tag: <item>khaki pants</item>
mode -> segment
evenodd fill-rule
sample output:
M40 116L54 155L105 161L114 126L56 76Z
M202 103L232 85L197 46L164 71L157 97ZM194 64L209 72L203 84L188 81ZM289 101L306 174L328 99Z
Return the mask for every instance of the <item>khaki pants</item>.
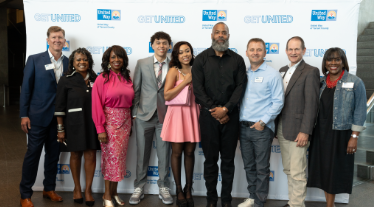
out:
M286 140L283 136L282 129L282 121L280 120L278 127L277 135L280 145L281 151L282 161L284 172L287 176L288 182L288 190L289 200L288 204L292 207L305 207L306 188L307 182L306 173L307 161L306 156L307 150L310 144L310 141L305 147L296 147L297 142L293 141Z

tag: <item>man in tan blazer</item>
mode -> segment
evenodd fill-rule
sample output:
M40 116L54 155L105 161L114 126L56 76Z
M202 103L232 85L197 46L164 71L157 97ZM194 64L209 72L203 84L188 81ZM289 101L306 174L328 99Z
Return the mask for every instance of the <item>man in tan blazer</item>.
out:
M306 187L307 182L306 175L307 160L306 155L311 135L314 127L319 105L319 80L320 74L318 68L312 66L308 64L303 60L303 56L306 50L304 42L301 37L296 36L289 39L287 43L286 50L287 55L290 62L287 66L282 67L279 71L282 74L285 93L285 100L283 109L278 118L278 122L276 132L279 140L284 171L288 179L289 203L284 206L297 207L305 207Z

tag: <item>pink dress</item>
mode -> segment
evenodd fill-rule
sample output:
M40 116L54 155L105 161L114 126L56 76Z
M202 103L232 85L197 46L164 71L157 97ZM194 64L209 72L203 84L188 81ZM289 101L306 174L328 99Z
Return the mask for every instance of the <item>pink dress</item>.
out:
M108 181L118 182L122 180L126 173L126 159L129 137L131 129L131 112L130 108L132 105L132 101L134 97L133 83L131 81L127 81L112 71L109 72L109 80L105 83L106 78L101 75L97 77L92 90L92 115L98 134L101 133L106 132L108 137L108 144L101 143L102 154L101 155L101 163L102 173L104 176L104 180L110 180Z
M190 101L190 106L168 106L167 112L164 121L162 130L160 135L163 141L173 142L177 143L190 142L200 142L201 140L200 132L199 123L200 106L195 102L195 97L193 93L192 83L190 87L191 92ZM179 85L183 80L178 80L175 84L175 86Z

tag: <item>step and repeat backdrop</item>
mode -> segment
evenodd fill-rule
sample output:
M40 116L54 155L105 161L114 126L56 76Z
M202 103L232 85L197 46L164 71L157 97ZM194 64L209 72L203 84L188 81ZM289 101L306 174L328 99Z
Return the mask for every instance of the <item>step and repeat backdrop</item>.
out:
M179 41L187 41L191 43L196 56L211 45L211 34L213 26L218 22L222 21L228 25L230 33L230 49L243 56L248 67L249 62L245 54L247 44L250 39L256 37L262 38L266 43L266 62L274 68L279 68L289 63L285 52L287 40L293 36L301 36L305 41L306 49L304 60L308 63L321 69L322 58L326 50L331 47L340 47L346 52L351 73L356 74L356 49L358 13L361 0L182 0L48 0L24 0L27 36L27 56L45 51L48 47L46 39L46 34L48 27L58 25L66 31L66 44L63 50L64 56L69 56L71 52L80 47L84 47L91 52L95 62L94 71L100 72L101 58L106 49L113 45L121 45L126 51L129 58L129 68L133 74L137 59L154 55L150 43L150 38L156 31L163 31L169 33L172 38L172 45ZM269 199L288 199L287 178L283 171L279 143L275 138L271 150L271 170ZM123 181L119 183L118 188L119 193L132 193L136 170L136 151L135 132L130 139L127 162L127 173ZM72 191L74 187L69 162L69 153L61 153L56 180L57 184L56 191ZM248 197L246 178L241 156L240 146L238 145L235 162L235 176L232 194L235 197ZM206 196L205 182L203 176L203 167L204 157L201 145L197 144L195 153L196 159L194 174L194 195ZM158 194L157 184L158 176L156 145L154 141L148 173L148 183L144 191L149 194ZM101 173L100 158L101 152L97 150L97 162L93 186L93 192L104 192L104 181ZM324 192L318 189L308 189L307 200L325 201ZM44 157L42 156L40 162L37 180L34 186L34 190L43 190L43 173ZM349 194L341 194L336 197L337 202L347 203L349 199ZM84 188L84 170L82 166L81 181ZM175 193L175 185L171 184L171 190ZM221 191L221 184L218 182L217 190ZM170 181L175 180L170 172ZM218 181L223 179L219 173Z

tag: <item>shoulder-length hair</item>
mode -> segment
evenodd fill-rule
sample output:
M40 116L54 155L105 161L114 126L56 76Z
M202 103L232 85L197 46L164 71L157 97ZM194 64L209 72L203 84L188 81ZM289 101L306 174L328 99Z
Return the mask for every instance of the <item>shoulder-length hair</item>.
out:
M69 75L70 75L75 71L73 66L74 62L75 54L81 54L86 55L86 56L88 60L89 65L88 70L89 75L90 73L90 77L95 77L97 76L94 70L93 69L94 62L91 54L87 49L83 48L79 48L75 50L74 50L69 57L69 61L68 68L67 72L64 74Z
M341 58L343 65L343 69L349 71L349 67L348 63L347 58L344 51L341 48L337 47L332 47L334 48L330 48L325 52L322 63L322 72L326 77L328 73L328 71L326 68L326 61L328 61L332 59L334 54L337 54Z
M192 56L191 60L189 64L192 66L195 58L193 51L193 49L190 43L186 41L180 41L175 44L171 55L171 60L169 64L169 68L173 67L182 68L181 64L178 57L179 55L180 46L185 45L189 46Z
M101 64L103 77L107 79L105 81L106 83L109 79L109 74L110 70L108 67L109 65L110 55L112 51L119 57L122 58L123 62L123 65L120 73L123 78L127 81L131 81L130 74L130 70L128 70L128 64L129 62L127 54L123 47L116 45L114 45L110 47L104 52L102 59L102 63Z

